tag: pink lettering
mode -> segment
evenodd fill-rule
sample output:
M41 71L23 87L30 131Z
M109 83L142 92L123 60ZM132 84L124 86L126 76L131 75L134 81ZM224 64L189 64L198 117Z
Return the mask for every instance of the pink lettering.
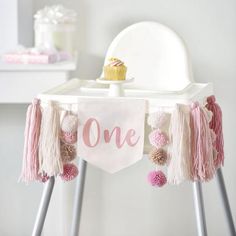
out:
M140 136L135 139L135 135L136 133L134 129L129 129L127 132L125 137L123 141L122 142L121 135L122 132L120 127L115 127L111 132L107 129L104 129L104 139L105 143L110 143L113 135L114 136L115 134L115 142L118 149L122 148L126 142L130 147L134 147L138 142L140 138ZM86 122L83 129L83 138L85 145L87 145L89 147L93 147L97 146L99 142L101 137L100 126L99 122L96 119L92 118L91 118L86 121ZM94 144L91 144L90 135L91 127L93 123L94 122L95 122L97 130L97 135L96 140Z
M132 143L131 138L134 138L135 134L136 133L134 129L132 129L128 130L128 131L125 139L128 145L133 147L134 146L137 144L140 138L140 136L136 139L137 140L133 142Z
M99 143L100 137L100 127L99 123L96 119L92 118L91 118L89 119L88 119L84 126L83 131L83 138L85 145L89 146L90 147L94 147ZM97 138L95 143L93 144L91 144L90 139L90 133L91 127L93 122L95 122L97 129Z

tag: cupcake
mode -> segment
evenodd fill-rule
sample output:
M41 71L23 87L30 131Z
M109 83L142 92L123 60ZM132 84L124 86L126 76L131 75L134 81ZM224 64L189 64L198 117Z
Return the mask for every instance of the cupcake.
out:
M111 58L110 57L109 62L105 67L104 65L104 78L107 80L125 80L127 68L122 61L116 58Z

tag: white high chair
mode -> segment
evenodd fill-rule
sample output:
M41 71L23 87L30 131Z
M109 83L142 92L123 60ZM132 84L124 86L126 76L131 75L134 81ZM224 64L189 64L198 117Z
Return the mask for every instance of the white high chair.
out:
M117 57L124 61L128 68L127 78L135 77L135 79L133 83L123 85L119 83L110 85L110 88L106 85L97 84L94 80L89 81L74 79L64 84L42 94L38 96L42 101L53 100L63 103L76 103L79 97L106 97L109 93L113 96L119 96L124 92L125 96L130 97L134 97L147 99L149 103L146 111L152 111L158 106L171 106L177 103L189 103L197 100L202 101L205 97L213 94L212 84L204 84L194 83L192 75L191 65L185 45L178 35L166 26L155 22L142 22L133 25L123 30L113 41L110 46L106 55L105 62L111 57ZM86 162L80 158L79 165L80 174L77 180L76 192L74 202L74 211L72 225L71 236L78 236L80 219L86 168ZM199 182L193 182L193 196L195 204L198 236L206 236L207 234L201 183ZM41 235L42 230L54 184L54 176L46 184L32 235L37 236ZM229 228L230 235L235 236L235 230L232 216L221 170L219 169L216 176L218 181ZM145 154L150 148L148 142L145 142Z

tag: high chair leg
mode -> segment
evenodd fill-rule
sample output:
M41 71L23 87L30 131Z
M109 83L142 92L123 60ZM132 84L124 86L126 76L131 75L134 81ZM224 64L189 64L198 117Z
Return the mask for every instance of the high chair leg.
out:
M35 222L32 234L32 236L41 236L47 212L51 197L52 194L55 181L55 177L50 177L50 178L45 184L45 185L42 196L36 219Z
M83 195L85 180L86 170L87 166L87 162L80 158L79 163L79 176L78 176L76 188L75 193L74 201L73 216L72 221L71 236L78 236L79 232L80 221L81 217L81 212L83 199Z
M231 236L236 236L236 233L235 228L231 211L229 202L225 185L223 175L221 168L220 167L217 171L217 174L216 174L218 185L220 192L223 204L225 213L227 220L229 231Z
M193 184L193 186L194 202L195 208L196 219L198 234L198 236L207 236L206 220L205 217L204 204L202 190L202 185L200 182L196 181Z

